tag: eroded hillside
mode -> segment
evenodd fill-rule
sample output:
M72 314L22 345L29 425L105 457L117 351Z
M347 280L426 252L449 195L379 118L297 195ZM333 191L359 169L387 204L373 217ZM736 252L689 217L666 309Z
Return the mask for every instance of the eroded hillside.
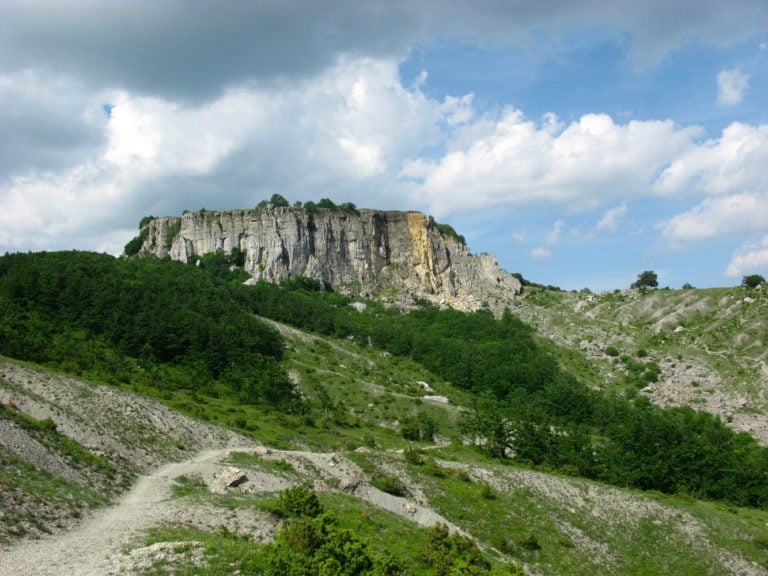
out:
M768 573L768 516L765 512L611 487L603 484L495 463L445 436L436 442L403 442L393 429L404 414L430 406L432 416L443 423L454 422L461 397L451 394L450 401L428 399L451 390L439 381L424 382L425 375L397 358L342 340L328 339L279 325L290 349L286 361L295 381L309 395L317 398L317 385L324 383L330 393L329 405L342 404L346 411L369 412L376 426L356 435L334 430L336 415L330 413L328 423L305 431L280 429L273 420L254 421L250 437L198 422L156 402L119 389L81 381L7 361L2 362L1 399L39 418L49 417L90 450L124 454L130 466L146 473L114 506L85 514L58 535L0 548L0 574L58 574L63 569L81 574L156 574L182 568L190 573L223 573L254 565L287 521L271 512L280 493L290 486L309 486L339 525L366 539L374 552L384 547L402 558L407 573L434 574L424 558L429 549L429 527L440 521L474 540L492 563L511 562L530 574L702 573L759 575ZM247 479L235 487L226 487L234 473Z
M734 287L713 289L659 290L642 293L634 290L596 294L557 292L531 288L520 299L514 309L521 318L535 325L540 335L586 356L592 363L598 377L584 373L600 388L640 391L661 406L690 406L716 414L735 429L748 432L764 443L768 443L768 299L763 291ZM644 369L649 363L658 365L655 378Z

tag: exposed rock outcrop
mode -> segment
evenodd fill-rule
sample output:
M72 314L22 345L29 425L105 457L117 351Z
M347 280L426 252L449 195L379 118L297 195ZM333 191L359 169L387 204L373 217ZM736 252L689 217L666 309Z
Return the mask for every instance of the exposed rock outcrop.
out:
M459 238L443 233L431 219L418 212L359 210L325 210L309 211L301 208L279 207L248 210L187 212L181 217L166 217L150 219L142 233L144 241L141 251L188 263L205 254L219 252L229 256L235 248L245 255L243 267L255 279L278 283L284 280L302 276L315 279L351 293L387 298L406 302L418 297L464 309L475 309L486 303L498 311L520 291L520 280L499 267L496 258L487 254L473 255Z

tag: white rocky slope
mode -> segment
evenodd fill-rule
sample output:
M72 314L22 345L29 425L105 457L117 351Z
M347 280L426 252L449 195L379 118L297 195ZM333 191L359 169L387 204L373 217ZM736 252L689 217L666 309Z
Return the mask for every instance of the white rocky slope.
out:
M243 268L255 279L273 282L304 276L362 295L388 295L410 303L412 297L422 297L463 309L478 309L484 302L497 310L508 304L520 290L520 280L499 267L497 259L489 254L472 255L465 244L451 234L444 234L433 221L422 213L363 209L354 211L322 210L311 212L301 208L280 207L248 210L189 212L180 217L154 218L145 224L142 252L189 263L204 254L220 252L228 257L235 248L245 255Z

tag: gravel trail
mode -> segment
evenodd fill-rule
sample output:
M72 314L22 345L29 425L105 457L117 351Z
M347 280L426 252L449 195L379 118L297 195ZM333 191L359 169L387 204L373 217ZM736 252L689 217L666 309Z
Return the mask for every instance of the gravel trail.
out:
M164 521L178 519L183 512L174 500L169 499L171 486L180 475L207 474L231 448L204 451L187 461L167 464L147 475L141 476L131 491L124 495L116 505L98 511L72 531L40 540L29 540L7 549L0 549L0 576L30 576L57 575L102 576L120 573L123 557L121 553L141 532Z

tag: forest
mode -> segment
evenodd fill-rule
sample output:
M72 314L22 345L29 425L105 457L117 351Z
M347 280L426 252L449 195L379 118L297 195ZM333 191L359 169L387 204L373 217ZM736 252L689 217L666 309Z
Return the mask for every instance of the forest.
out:
M240 401L296 413L311 409L296 392L281 364L284 343L276 330L258 317L276 320L315 333L343 338L408 358L472 395L473 400L462 423L465 436L481 440L477 449L504 462L590 478L617 485L730 502L742 506L768 508L768 451L747 434L731 432L717 417L687 408L660 409L639 394L629 397L592 390L563 368L537 341L534 330L507 311L498 319L486 310L466 314L418 300L408 312L366 300L364 309L351 307L353 300L304 277L276 284L243 285L238 274L230 272L224 255L210 255L194 266L154 258L120 259L88 252L56 252L0 256L0 354L117 385L136 383L159 389L189 389L204 394L230 395Z

